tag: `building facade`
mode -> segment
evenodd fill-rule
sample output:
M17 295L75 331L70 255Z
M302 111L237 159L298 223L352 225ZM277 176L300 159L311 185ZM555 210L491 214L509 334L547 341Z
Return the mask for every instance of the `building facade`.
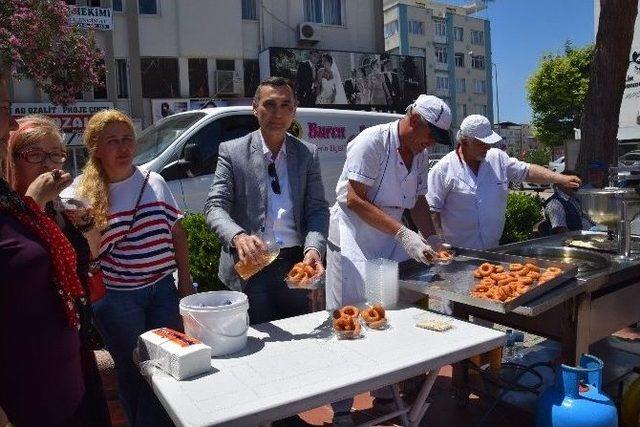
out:
M510 122L500 122L493 125L493 130L500 135L504 139L499 143L500 147L507 152L510 156L514 156L520 158L529 151L540 148L538 142L533 135L531 127L529 124L521 124Z
M381 0L109 0L66 0L68 4L82 7L107 9L112 19L111 28L96 31L97 41L105 56L105 87L84 93L78 97L78 102L110 104L129 113L144 127L154 121L154 99L199 99L252 97L260 78L259 53L271 47L303 48L310 46L320 50L334 49L383 53ZM12 99L17 103L46 103L49 99L29 81L14 81L12 85ZM301 33L302 23L310 23L314 31L313 38Z
M453 117L452 127L456 130L465 116L472 114L481 114L493 121L491 37L489 20L470 16L487 6L479 4L473 4L466 6L455 6L431 1L409 0L383 0L385 51L393 53L426 57L426 71L427 93L441 97L451 106Z

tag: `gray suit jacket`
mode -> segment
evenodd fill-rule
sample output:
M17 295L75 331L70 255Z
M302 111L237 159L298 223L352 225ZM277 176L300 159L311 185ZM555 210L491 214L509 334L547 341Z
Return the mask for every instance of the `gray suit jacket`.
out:
M207 222L220 238L223 246L220 258L219 277L226 286L235 290L241 290L244 284L233 267L237 257L235 249L231 248L233 237L239 233L255 234L265 227L267 203L267 192L270 188L266 162L264 158L259 130L243 137L220 144L215 175L204 209ZM315 247L324 257L329 219L328 203L325 199L317 151L315 145L300 140L288 134L286 138L287 167L296 228L304 243L304 247Z

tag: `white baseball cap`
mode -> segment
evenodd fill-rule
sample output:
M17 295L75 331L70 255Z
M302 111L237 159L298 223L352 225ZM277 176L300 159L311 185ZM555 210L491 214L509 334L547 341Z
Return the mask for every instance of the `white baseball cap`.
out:
M431 124L430 129L437 143L450 145L450 135L448 131L451 124L451 111L448 105L441 99L432 95L421 94L407 109L411 108L421 116L426 121Z
M460 133L465 136L471 137L479 140L487 144L494 144L503 139L500 135L493 131L490 121L485 117L481 115L473 114L475 115L470 115L465 118L460 125Z

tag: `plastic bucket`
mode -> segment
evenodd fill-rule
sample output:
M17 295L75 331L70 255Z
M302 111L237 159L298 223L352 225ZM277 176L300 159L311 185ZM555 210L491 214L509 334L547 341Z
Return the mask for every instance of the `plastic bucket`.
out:
M196 338L212 348L212 356L220 356L238 352L246 346L249 323L248 309L249 305L247 296L241 292L231 291L210 291L212 292L197 293L181 299L179 306L180 313L183 318L184 327L187 334Z

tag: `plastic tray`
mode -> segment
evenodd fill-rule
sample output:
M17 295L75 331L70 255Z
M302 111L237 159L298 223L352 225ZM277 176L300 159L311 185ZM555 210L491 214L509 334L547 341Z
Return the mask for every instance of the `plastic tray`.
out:
M337 339L340 340L350 340L361 339L365 337L365 328L361 327L359 334L354 334L354 332L352 331L339 331L335 329L333 329L334 334Z
M535 298L561 285L570 279L576 277L578 266L540 259L493 252L461 248L457 248L456 262L445 266L427 265L411 260L400 263L399 282L401 286L420 293L441 297L464 304L502 313L506 313ZM472 296L470 292L477 282L472 273L482 262L490 262L494 264L501 264L507 269L509 263L520 263L533 262L543 270L551 266L561 268L564 272L557 277L541 285L532 286L529 291L509 301L503 302L483 299Z
M293 289L314 290L320 288L324 286L324 275L315 280L304 284L300 284L293 281L285 277L285 282L289 289Z

